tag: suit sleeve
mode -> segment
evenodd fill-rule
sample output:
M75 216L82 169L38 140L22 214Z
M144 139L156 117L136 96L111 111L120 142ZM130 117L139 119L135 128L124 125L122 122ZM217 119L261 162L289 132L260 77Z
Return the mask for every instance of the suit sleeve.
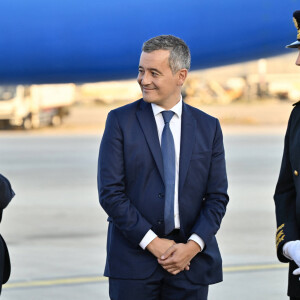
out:
M124 139L122 131L119 125L115 111L111 111L107 118L105 130L102 139L99 152L98 171L98 189L100 204L112 220L113 224L121 231L128 240L136 246L138 246L142 239L152 226L140 213L132 203L126 194L124 158L124 153L123 149L124 143Z
M283 255L282 248L285 243L291 241L300 239L298 230L297 226L296 215L296 192L293 175L293 172L290 160L290 150L291 128L292 121L295 113L295 109L294 109L289 119L288 126L285 137L284 149L280 172L278 180L275 191L274 197L276 212L277 227L276 240L277 255L279 260L283 262L288 262L289 260Z
M14 196L15 194L11 187L11 185L7 178L0 174L0 209L3 210L10 202Z
M218 120L216 120L216 128L213 142L212 155L205 199L199 216L194 226L192 231L202 238L206 245L218 231L220 227L222 219L225 213L227 204L229 200L227 189L228 186L226 170L222 131Z

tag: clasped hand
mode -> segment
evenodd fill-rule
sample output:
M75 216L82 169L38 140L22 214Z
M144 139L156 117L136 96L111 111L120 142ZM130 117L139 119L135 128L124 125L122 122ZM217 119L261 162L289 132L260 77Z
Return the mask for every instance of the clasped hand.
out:
M187 244L181 243L176 244L173 240L163 239L157 237L146 247L152 254L156 256L160 265L171 274L175 275L184 270L189 270L190 262L197 253L201 251L200 246L195 242L191 240L186 243Z

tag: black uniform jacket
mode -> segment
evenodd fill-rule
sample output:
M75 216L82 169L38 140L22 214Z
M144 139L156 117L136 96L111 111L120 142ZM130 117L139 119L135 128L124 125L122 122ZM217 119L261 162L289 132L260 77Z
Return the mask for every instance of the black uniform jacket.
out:
M300 240L300 102L296 103L289 120L285 140L284 150L279 178L277 184L274 197L276 209L277 228L276 237L277 257L282 262L289 262L289 276L288 295L292 297L300 297L300 284L299 277L292 274L293 271L298 267L294 262L287 259L283 254L282 249L284 244L290 241Z
M0 236L0 294L1 292L1 287L2 287L1 283L5 283L9 279L11 268L10 264L10 260L8 250L5 242L1 235ZM14 196L15 195L11 187L10 183L4 176L0 174L0 221L1 223L3 209L6 207Z

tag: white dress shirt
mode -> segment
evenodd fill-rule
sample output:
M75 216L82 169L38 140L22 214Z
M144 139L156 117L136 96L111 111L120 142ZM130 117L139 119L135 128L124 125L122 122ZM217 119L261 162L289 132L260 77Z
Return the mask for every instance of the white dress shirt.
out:
M174 112L174 114L170 122L170 128L173 136L175 149L175 158L176 162L175 171L175 180L174 203L174 218L175 228L180 229L179 207L178 202L179 174L179 165L180 153L181 131L182 101L182 96L180 100L173 108L169 109ZM152 108L156 123L158 132L159 141L161 144L161 138L163 130L165 125L162 113L165 109L155 104L151 103ZM150 242L157 236L152 230L149 230L144 237L140 243L140 245L144 250ZM203 249L205 245L204 241L196 234L192 234L189 239L195 241Z

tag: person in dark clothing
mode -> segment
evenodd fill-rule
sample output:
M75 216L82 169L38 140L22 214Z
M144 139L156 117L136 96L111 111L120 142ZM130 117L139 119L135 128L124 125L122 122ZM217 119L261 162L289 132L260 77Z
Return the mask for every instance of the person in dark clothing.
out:
M1 295L2 285L3 284L7 282L10 276L11 269L9 253L5 242L2 236L0 234L0 289L0 293ZM3 211L11 201L15 194L11 187L11 185L7 178L0 174L0 221L1 223Z
M284 150L279 178L277 184L274 197L276 209L277 228L276 237L277 256L280 261L289 263L288 297L292 300L300 300L300 283L299 279L300 271L300 178L299 174L300 170L300 154L298 153L300 144L300 101L295 104L289 120L285 140ZM286 47L288 48L298 48L299 54L295 64L300 66L300 11L295 11L293 15L293 20L297 30L297 40Z

